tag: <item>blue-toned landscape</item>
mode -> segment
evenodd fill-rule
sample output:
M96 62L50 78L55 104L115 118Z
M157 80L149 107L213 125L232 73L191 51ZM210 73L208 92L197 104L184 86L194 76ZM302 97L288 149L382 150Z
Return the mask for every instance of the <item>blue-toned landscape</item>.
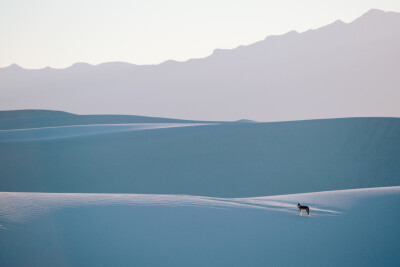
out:
M400 244L400 238L398 205L400 201L400 187L336 191L254 198L216 198L175 195L95 194L5 193L0 193L0 209L2 216L0 235L1 265L60 266L198 266L308 266L312 265L335 266L396 266L400 260L397 250ZM311 206L311 216L299 217L296 204L299 200Z
M0 62L0 266L265 266L400 266L400 98L400 3L391 0L351 1L217 1L128 1L124 0L102 1L22 1L0 1Z
M3 114L3 128L10 124L19 128L0 130L1 190L11 192L111 193L166 194L181 194L220 197L248 197L373 187L400 185L400 118L353 118L266 123L244 122L200 122L124 116L81 116L50 111L30 112L30 117L23 120L18 116L21 112L17 111ZM64 125L53 126L56 122Z
M49 266L59 265L76 266L122 265L149 266L211 266L320 265L331 266L378 265L395 266L400 260L396 251L400 244L399 217L397 206L400 200L400 156L400 118L354 118L265 123L251 122L207 122L185 121L129 116L83 116L52 111L24 111L0 112L2 129L0 133L0 189L0 262L6 266L14 265ZM298 216L297 201L310 206L311 216ZM295 256L300 246L303 252L300 258Z

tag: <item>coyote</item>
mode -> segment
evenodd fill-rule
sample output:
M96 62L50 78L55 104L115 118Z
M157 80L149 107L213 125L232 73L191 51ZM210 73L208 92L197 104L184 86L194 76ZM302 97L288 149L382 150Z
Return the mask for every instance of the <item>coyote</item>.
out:
M309 217L310 213L310 210L308 206L303 206L299 203L298 202L297 207L298 207L300 211L299 216L302 215L302 210L305 210L307 213Z

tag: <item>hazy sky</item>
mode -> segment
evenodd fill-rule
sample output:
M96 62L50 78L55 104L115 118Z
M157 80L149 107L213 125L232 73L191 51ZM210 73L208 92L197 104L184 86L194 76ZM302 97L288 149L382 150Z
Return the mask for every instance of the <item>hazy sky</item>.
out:
M141 1L129 0L30 0L26 1L16 0L0 0L0 68L15 63L26 68L41 68L47 66L62 68L77 62L85 62L96 64L112 61L121 61L139 64L156 64L171 59L182 61L191 58L204 57L212 53L215 48L233 48L239 45L253 43L273 34L282 34L291 30L303 31L328 24L338 19L349 22L373 8L400 12L400 0L282 0L278 1L258 0L167 0L145 0Z

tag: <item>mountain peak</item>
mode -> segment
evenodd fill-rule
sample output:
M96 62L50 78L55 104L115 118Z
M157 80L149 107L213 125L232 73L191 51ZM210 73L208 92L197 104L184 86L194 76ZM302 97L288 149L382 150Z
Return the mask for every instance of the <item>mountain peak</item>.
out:
M373 9L375 8L371 9L364 14L363 16L370 15L368 16L373 15L373 16L377 15L381 14L381 15L386 13L385 11L378 9Z
M334 24L339 25L346 24L346 23L339 19L340 20L336 20L336 21L331 24Z
M82 62L78 62L73 64L69 67L72 68L84 68L90 67L94 66L88 63Z
M5 68L12 69L24 69L22 67L14 63L9 66Z
M396 12L379 10L380 9L371 9L358 18L351 22L356 24L361 23L365 25L370 28L375 26L380 25L382 26L383 24L387 23L389 24L383 27L386 27L389 25L389 27L399 27L396 25L398 25L400 18L400 13Z
M376 9L370 9L370 10L363 14L359 19L364 19L368 18L369 19L374 18L378 18L383 16L387 14L388 13L382 10Z

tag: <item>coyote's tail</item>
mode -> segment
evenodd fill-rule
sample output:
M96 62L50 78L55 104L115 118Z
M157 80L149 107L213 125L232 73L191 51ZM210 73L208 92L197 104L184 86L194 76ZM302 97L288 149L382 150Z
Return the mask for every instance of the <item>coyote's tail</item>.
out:
M306 211L308 215L310 215L310 211L308 207Z

